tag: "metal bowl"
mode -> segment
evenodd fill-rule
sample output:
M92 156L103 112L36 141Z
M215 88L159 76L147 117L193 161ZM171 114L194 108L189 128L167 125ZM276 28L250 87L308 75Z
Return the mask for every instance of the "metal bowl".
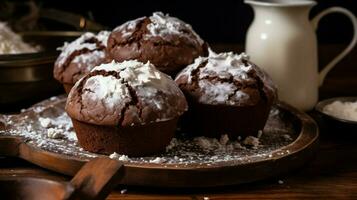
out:
M41 47L41 51L36 53L16 54L12 54L0 55L0 90L2 94L0 97L0 112L16 111L21 108L29 106L35 102L63 92L61 85L57 81L53 79L53 65L60 52L56 50L57 47L62 46L65 41L72 41L84 33L82 32L52 31L44 31L42 32L30 32L20 33L25 41L34 45L38 45Z

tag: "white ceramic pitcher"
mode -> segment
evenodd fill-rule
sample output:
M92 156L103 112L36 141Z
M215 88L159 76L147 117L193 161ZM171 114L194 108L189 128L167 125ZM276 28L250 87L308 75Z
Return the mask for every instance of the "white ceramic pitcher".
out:
M245 3L250 4L253 8L255 16L246 36L246 52L250 56L251 60L264 69L272 78L278 88L278 94L280 99L302 110L311 110L318 101L318 88L323 82L326 75L344 56L350 52L357 42L357 21L355 16L349 11L340 7L331 7L321 12L310 21L309 18L309 11L317 2L309 0L267 0L263 1L255 0L245 0ZM336 57L318 74L318 65L317 42L315 31L321 18L327 14L336 12L344 14L350 18L354 27L354 34L353 39L346 49Z

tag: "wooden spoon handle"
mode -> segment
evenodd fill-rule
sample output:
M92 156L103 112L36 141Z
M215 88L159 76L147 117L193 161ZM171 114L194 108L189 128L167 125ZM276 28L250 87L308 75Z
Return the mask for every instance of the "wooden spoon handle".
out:
M70 183L75 187L76 191L74 194L75 198L95 200L104 199L109 193L119 182L123 175L123 165L121 162L107 158L104 157L100 158L96 158L92 160L85 164L73 178Z

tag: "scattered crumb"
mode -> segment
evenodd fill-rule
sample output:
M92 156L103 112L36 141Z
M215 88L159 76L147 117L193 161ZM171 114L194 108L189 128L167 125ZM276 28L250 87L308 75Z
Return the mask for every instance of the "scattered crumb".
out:
M292 140L293 140L290 135L286 134L283 135L284 139L291 141Z
M120 155L115 152L109 155L110 160L111 159L115 159L119 158Z
M119 192L122 194L123 194L127 193L127 189L123 189Z
M129 157L126 155L122 155L117 159L120 161L129 161Z
M151 163L155 163L159 164L160 163L164 163L165 161L165 159L161 157L156 157L155 159L148 161Z
M126 155L121 155L115 152L111 154L110 153L109 158L114 159L121 161L129 161L129 157Z
M53 128L49 128L47 131L47 136L50 138L55 139L59 139L63 138L64 134L63 136L63 131L61 129Z
M263 131L261 130L259 130L257 136L257 138L261 138L262 134L263 136Z
M170 142L170 143L166 148L166 152L170 151L171 150L178 145L178 142L176 138L173 138Z
M194 137L194 142L200 147L203 149L210 149L212 146L212 144L208 138L204 137L196 137L195 139Z
M207 197L202 198L205 200L209 200L211 198Z
M247 149L239 143L237 142L238 143L234 143L234 148L239 149Z
M278 184L284 184L284 181L282 180L278 180Z
M237 139L239 141L243 138L240 136L238 136Z
M221 136L220 141L219 141L221 145L226 145L228 143L229 139L228 135L226 134L222 135Z
M44 118L40 117L39 120L41 126L45 128L46 128L50 127L51 123L51 119L49 118Z
M280 112L279 111L277 108L272 108L270 112L270 116L276 117L275 116L279 115Z
M257 149L260 144L259 138L253 136L249 136L244 139L243 144L247 145L252 146L253 149Z

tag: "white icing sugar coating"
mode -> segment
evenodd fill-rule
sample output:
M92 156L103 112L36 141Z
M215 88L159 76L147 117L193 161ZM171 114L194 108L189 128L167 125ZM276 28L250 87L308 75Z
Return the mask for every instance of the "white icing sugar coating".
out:
M230 79L231 77L235 80L241 81L242 80L248 80L253 79L248 76L248 72L254 68L250 65L246 66L243 62L243 60L248 60L249 58L245 53L237 54L230 52L217 54L211 51L209 57L200 57L195 59L194 63L190 65L177 75L176 80L177 80L182 76L187 76L187 83L191 84L193 79L191 73L199 68L198 83L200 89L202 93L198 101L202 103L215 104L222 104L235 105L248 101L250 97L249 95L239 90L236 85L230 82L223 82L219 81L217 82L213 82L207 79L217 77L221 79ZM205 63L206 63L204 67L199 67Z
M157 70L150 62L142 63L135 60L130 60L119 63L113 61L107 64L102 64L92 69L90 75L97 71L114 72L118 73L118 76L108 75L104 76L100 74L89 76L83 85L81 97L82 103L81 113L86 116L89 121L94 123L99 122L102 124L113 125L113 119L121 115L121 108L124 108L126 104L130 103L134 98L130 91L130 86L135 92L136 98L140 101L142 106L149 107L154 111L159 111L159 117L154 121L164 121L169 120L183 113L186 110L180 110L174 105L167 105L173 103L168 101L168 96L181 96L183 99L174 99L175 103L185 103L183 94L170 77ZM78 94L74 92L85 78L85 77L76 83L69 95L69 99L75 98L72 96ZM143 120L142 124L147 123ZM132 113L138 116L138 113Z
M100 51L93 51L97 49L97 44L95 43L91 43L85 42L88 40L92 38L96 38L102 45L107 46L107 40L109 36L110 32L108 31L102 31L97 34L97 35L88 31L75 40L73 42L69 43L66 42L63 47L59 48L62 51L58 58L57 63L59 66L62 66L66 60L69 55L70 55L75 51L85 49L92 51L90 54L83 54L76 56L76 58L72 61L75 62L87 62L87 60L104 58L104 53Z
M137 26L137 24L142 20L146 18L144 17L140 17L140 18L133 20L128 21L121 25L115 28L113 31L118 31L122 33L122 37L125 38L127 38L131 36Z
M219 78L228 78L232 76L236 79L247 79L249 78L247 72L251 70L253 66L245 66L243 62L243 59L247 60L248 56L244 53L238 54L240 55L235 54L232 52L227 52L229 53L212 54L208 57L206 66L200 70L200 78L218 75Z
M216 99L214 100L220 103L223 103L227 101L231 92L235 90L236 88L233 84L229 83L216 83L214 84L207 80L203 80L199 82L199 87L202 88L203 94L200 98L199 100L200 102L204 102L208 99Z
M190 25L184 22L177 18L173 17L172 17L167 14L166 15L161 12L154 12L152 16L149 17L152 23L148 24L147 28L151 34L146 37L159 36L165 38L166 35L180 35L184 36L188 35L182 30L190 30L196 38L200 44L201 46L204 42L195 32Z
M169 35L176 35L188 38L188 39L192 40L187 32L188 29L192 33L200 45L204 45L204 42L196 32L192 29L191 25L188 24L177 18L172 17L167 14L166 15L161 12L154 12L152 16L149 17L151 23L147 24L147 29L149 32L148 34L144 35L144 39L149 39L149 38L158 36L164 39ZM136 28L139 22L146 18L142 17L137 19L129 21L115 28L114 31L118 31L122 33L122 38L127 38L131 36Z
M101 60L105 58L105 54L104 51L100 50L101 51L94 51L89 53L83 54L81 54L75 57L72 61L72 62L77 63L77 66L82 69L82 68L86 68L86 71L90 71L94 66L90 64L97 63L97 62L100 58Z
M121 84L121 80L117 79L112 76L105 76L99 75L97 76L93 76L88 79L83 87L82 102L83 106L93 108L90 112L86 112L86 115L90 118L94 118L98 120L103 121L107 120L106 117L111 117L104 113L99 112L101 111L96 112L96 110L103 110L107 112L114 111L116 106L119 104L123 107L125 103L130 101L130 97L129 92L125 85Z

